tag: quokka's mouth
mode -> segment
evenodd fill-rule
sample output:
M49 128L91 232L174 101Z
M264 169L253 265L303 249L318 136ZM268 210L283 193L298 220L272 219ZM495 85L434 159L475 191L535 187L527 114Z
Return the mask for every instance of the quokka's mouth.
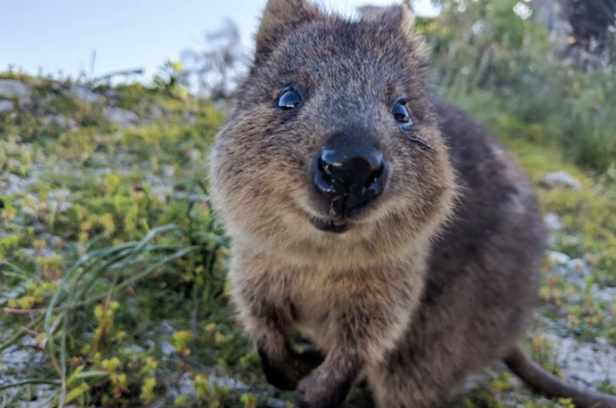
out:
M352 227L351 222L347 220L342 218L334 219L328 219L328 220L312 217L310 217L310 221L315 228L321 231L326 232L341 234L347 231Z

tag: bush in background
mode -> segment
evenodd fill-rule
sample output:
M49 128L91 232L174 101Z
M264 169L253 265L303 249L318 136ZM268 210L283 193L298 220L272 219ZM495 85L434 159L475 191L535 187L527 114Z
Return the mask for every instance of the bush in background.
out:
M554 42L549 39L549 34L533 17L532 3L510 0L480 0L474 1L442 0L442 13L435 19L419 19L418 28L425 34L433 48L435 73L438 86L444 96L467 108L487 98L502 111L503 119L521 128L521 137L527 137L539 142L551 143L557 141L578 162L598 172L605 172L616 160L616 67L609 65L586 69L573 61L560 59Z

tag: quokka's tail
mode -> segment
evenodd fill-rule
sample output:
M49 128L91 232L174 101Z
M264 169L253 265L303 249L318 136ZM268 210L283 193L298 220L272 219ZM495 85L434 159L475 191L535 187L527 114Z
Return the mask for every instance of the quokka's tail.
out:
M576 407L581 408L616 408L616 396L588 390L581 389L566 383L546 371L531 359L518 343L504 359L505 364L532 389L536 392L551 398L569 398Z

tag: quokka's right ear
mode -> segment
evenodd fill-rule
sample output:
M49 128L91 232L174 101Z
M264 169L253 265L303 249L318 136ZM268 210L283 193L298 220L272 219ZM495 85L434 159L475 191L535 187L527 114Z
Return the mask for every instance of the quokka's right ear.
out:
M273 49L283 36L290 32L295 28L305 23L321 17L321 13L315 5L309 4L307 0L268 0L256 37L256 60L258 61L265 58Z
M394 5L392 6L363 6L358 9L362 21L375 22L386 25L393 26L397 26L407 37L414 38L414 27L415 17L408 6L402 5Z

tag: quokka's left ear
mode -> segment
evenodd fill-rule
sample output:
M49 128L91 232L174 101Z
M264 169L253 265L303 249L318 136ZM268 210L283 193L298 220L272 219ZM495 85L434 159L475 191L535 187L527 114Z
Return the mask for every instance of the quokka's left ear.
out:
M268 0L256 37L256 60L264 59L286 35L291 34L294 28L323 16L317 7L306 0Z

